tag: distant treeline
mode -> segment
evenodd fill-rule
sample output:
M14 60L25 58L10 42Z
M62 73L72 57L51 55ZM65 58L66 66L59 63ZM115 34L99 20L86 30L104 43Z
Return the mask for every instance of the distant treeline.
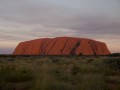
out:
M116 57L120 56L120 53L113 53L109 55L19 55L5 54L1 54L0 57L39 57L50 56L57 57L55 56L65 57L63 56L68 57L75 57L73 56L77 57L81 56L85 57L89 57L100 56L105 56Z
M108 56L110 56L115 57L120 56L120 53L113 53Z

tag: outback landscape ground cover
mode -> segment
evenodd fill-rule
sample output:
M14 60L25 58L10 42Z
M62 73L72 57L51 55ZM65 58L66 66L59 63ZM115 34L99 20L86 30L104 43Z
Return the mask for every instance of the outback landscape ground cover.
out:
M8 55L4 56L5 55L1 56L0 57L0 90L120 90L120 57L118 56L115 57L111 56L112 57L108 56L6 56Z

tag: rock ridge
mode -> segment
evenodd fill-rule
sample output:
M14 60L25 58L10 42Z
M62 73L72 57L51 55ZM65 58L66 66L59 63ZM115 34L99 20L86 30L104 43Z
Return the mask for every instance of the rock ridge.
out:
M14 50L13 54L16 55L106 55L110 54L110 51L108 49L106 44L102 42L97 41L90 39L81 38L69 37L58 37L56 38L45 38L37 39L29 41L19 43L15 50Z

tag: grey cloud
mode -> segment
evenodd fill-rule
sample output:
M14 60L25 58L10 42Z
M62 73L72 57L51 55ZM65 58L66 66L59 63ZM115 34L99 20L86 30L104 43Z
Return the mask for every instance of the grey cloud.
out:
M109 19L102 17L104 18L98 17L90 17L84 18L84 17L81 19L78 18L73 20L72 18L71 22L72 21L71 25L69 25L67 26L74 30L75 30L79 31L77 32L82 31L86 33L93 34L95 35L96 33L96 35L103 34L118 34L116 35L120 34L120 21L112 20L108 18Z
M1 3L0 8L1 6L0 11L2 12L0 15L0 17L6 20L18 23L24 23L25 25L29 25L38 24L43 25L47 28L49 27L54 28L58 28L58 32L59 30L59 28L70 29L72 29L76 32L75 30L86 33L103 34L109 33L118 34L120 33L119 31L120 27L120 18L119 20L113 19L111 19L113 14L109 14L109 10L104 14L101 13L103 12L96 12L96 13L92 11L90 12L87 11L89 15L87 15L86 10L83 10L79 7L75 10L67 7L67 6L60 5L48 3L48 1L46 0L40 0L42 1L35 0L34 2L31 0L21 0L16 2L16 0L12 0L12 1L7 0L6 2L4 1ZM82 2L83 2L83 0L79 1L79 2L77 1L78 0L74 1L79 3ZM95 0L93 0L89 3L91 3L95 2ZM120 13L115 13L117 16L117 14L119 15ZM114 11L112 9L111 13ZM71 0L70 2L73 2L73 1ZM67 2L69 1L67 0L66 0ZM110 0L111 3L112 0ZM80 11L77 10L79 10L80 8ZM98 15L101 14L103 15ZM42 28L37 28L40 29ZM107 2L106 0L105 2ZM85 1L84 3L86 3ZM89 8L88 6L87 8ZM51 31L50 29L49 31ZM37 2L39 3L36 3Z
M86 17L81 18L77 17L76 18L72 18L62 22L52 25L50 24L45 26L40 24L33 24L29 25L29 24L14 23L12 24L8 23L7 26L8 27L4 27L1 29L1 33L3 32L5 34L1 34L1 35L0 38L16 40L25 40L35 38L44 37L48 37L65 36L69 35L72 36L85 36L93 38L93 36L96 37L103 37L103 35L106 36L106 35L115 36L120 34L120 22L110 20L110 19L103 18L97 17Z
M16 2L16 0L12 0L12 3L11 1L5 2L0 4L0 12L3 12L0 14L0 18L1 17L8 20L16 22L29 23L42 23L47 22L56 21L57 17L58 19L60 15L61 16L64 16L64 14L62 15L61 12L63 12L63 13L68 10L70 11L69 9L65 10L67 9L62 6L58 6L49 4L48 2L44 2L44 0L43 0L36 2L36 0L35 1L35 2L31 0L21 0Z
M19 42L36 38L45 37L69 36L81 37L92 38L92 39L105 40L114 39L118 41L120 40L120 35L119 37L120 31L120 5L119 7L120 2L117 0L90 0L92 1L86 0L37 0L0 0L0 40L6 40Z

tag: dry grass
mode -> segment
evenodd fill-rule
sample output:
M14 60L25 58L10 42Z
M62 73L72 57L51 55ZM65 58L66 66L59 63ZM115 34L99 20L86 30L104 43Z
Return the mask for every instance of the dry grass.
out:
M30 57L24 57L20 56L16 57L12 57L8 56L10 57L0 57L0 90L120 90L120 58L118 57L81 57L69 56L67 57L63 56L48 56L42 57L44 56Z

